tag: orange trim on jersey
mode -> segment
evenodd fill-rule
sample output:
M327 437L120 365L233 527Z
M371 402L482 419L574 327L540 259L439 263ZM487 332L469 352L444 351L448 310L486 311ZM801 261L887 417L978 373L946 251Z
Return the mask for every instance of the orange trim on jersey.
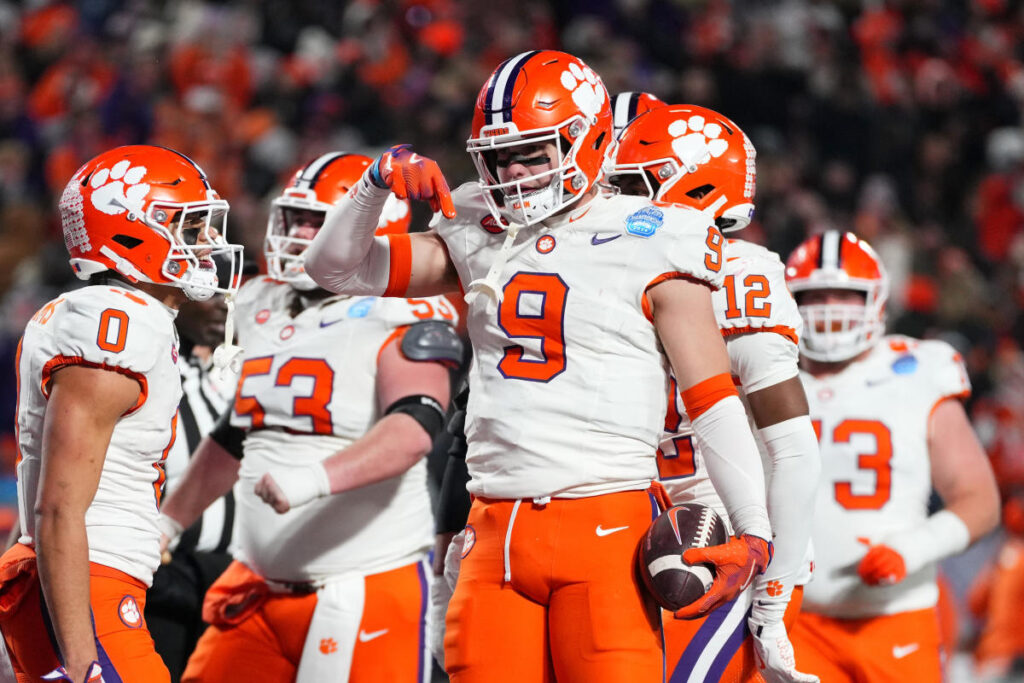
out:
M390 234L386 236L389 244L389 269L388 284L383 296L404 296L409 287L412 264L411 242L409 234Z
M721 373L700 382L681 392L681 396L687 413L691 422L695 420L721 400L730 396L738 396L737 390L729 373Z
M667 280L676 279L688 280L695 283L703 285L715 292L718 288L707 281L690 274L674 271L661 274L655 278L644 287L644 291L642 295L642 310L644 315L649 321L653 322L653 316L647 294L650 289L658 284Z
M392 342L401 339L409 328L409 325L404 325L394 329L381 345L376 356L376 361L379 365L381 355L386 347Z
M926 426L930 426L932 416L939 406L942 403L947 400L952 399L963 401L970 397L970 390L966 390L960 393L945 395L938 399L933 405L929 411L926 423Z
M90 362L79 356L69 356L57 355L50 359L43 367L40 388L44 398L49 399L50 387L53 373L62 368L71 365L77 365L97 369L116 372L136 380L140 386L140 394L136 404L123 414L122 417L130 415L142 407L147 399L148 395L148 383L145 376L132 370L101 363Z
M148 302L141 298L125 290L117 288L110 288L111 291L122 295L134 302L143 306L148 306Z
M153 463L153 468L159 473L153 485L157 508L159 509L162 500L163 486L166 480L166 460L176 440L179 411L176 411L171 423L171 435L168 444L162 452L161 456L158 462Z
M794 344L798 344L799 340L798 336L795 330L789 326L778 325L764 327L748 326L729 328L723 328L720 330L724 339L736 335L748 333L768 332L780 334Z
M20 447L20 400L21 388L20 365L20 360L22 352L23 340L23 335L19 340L16 351L15 365L16 381L16 404L14 428L15 435L16 467L21 461L23 456Z

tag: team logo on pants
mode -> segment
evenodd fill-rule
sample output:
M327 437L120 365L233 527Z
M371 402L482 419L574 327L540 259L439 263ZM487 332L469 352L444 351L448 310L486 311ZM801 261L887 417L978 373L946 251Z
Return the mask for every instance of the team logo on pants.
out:
M118 609L119 616L122 622L130 628L136 629L142 627L142 614L137 602L133 596L129 595L125 595L120 601Z
M464 532L464 537L463 548L461 554L462 559L466 558L475 544L476 540L476 536L474 528L472 526L466 525Z

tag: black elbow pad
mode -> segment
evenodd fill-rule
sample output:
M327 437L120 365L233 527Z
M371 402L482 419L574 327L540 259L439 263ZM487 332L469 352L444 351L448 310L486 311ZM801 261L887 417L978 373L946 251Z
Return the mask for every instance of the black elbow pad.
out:
M234 406L230 406L220 416L208 436L217 443L235 458L241 460L243 456L243 444L246 434L245 430L231 425L230 421Z

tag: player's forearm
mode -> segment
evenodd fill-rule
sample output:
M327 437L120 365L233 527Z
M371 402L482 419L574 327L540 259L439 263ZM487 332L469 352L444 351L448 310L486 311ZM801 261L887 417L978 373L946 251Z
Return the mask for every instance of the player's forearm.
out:
M979 485L960 497L947 502L945 509L957 515L966 527L968 534L968 543L972 543L993 530L999 522L1000 512L1000 503L998 491L993 481L989 487L983 483Z
M432 445L431 437L416 420L408 415L397 413L384 416L361 438L344 450L326 459L323 464L328 476L331 494L337 493L373 484L399 475L408 470L428 453Z
M767 493L767 506L775 541L773 560L763 580L780 580L787 589L793 588L791 578L797 573L803 563L810 538L812 516L807 513L813 508L821 470L818 445L812 423L807 415L795 417L759 430L759 435L769 454L771 475Z
M766 506L764 475L757 448L739 397L732 395L721 399L695 417L688 403L687 407L695 434L711 480L728 513L737 535L752 534L769 541L772 537Z
M206 508L229 491L237 480L241 463L213 439L206 437L200 443L179 483L161 507L161 512L185 528L191 526L199 517Z
M82 676L90 663L98 659L92 627L90 603L89 554L83 510L71 510L59 505L37 508L35 544L40 582L57 641L67 670Z
M373 186L364 175L355 188L347 194L327 213L324 224L305 253L304 266L311 278L324 288L334 292L363 295L382 295L387 288L390 265L390 247L387 237L374 237L381 213L390 191Z

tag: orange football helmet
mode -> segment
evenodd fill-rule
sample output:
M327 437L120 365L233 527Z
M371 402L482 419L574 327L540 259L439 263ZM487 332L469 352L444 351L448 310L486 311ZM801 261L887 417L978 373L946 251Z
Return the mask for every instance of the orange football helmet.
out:
M610 183L628 187L629 175L639 176L650 199L685 205L712 213L723 233L738 230L749 224L754 212L753 200L756 183L755 149L743 131L728 118L710 109L693 105L670 105L649 111L630 122L619 138L614 160L608 173Z
M550 49L522 53L503 62L493 73L481 89L475 107L471 137L467 140L467 148L477 169L486 200L496 218L508 218L527 225L538 222L571 205L590 190L601 176L605 154L613 138L609 97L600 77L581 60L566 53ZM553 142L558 152L554 169L505 183L499 181L496 169L496 150L543 142ZM523 190L523 183L534 184L538 179L549 181L541 190Z
M613 114L613 128L615 139L621 137L622 130L627 126L629 122L638 116L652 109L668 105L664 102L649 92L622 92L613 96L611 106Z
M299 169L279 197L273 200L269 216L264 248L269 276L287 282L297 289L310 290L319 287L304 271L304 255L316 232L322 225L328 210L357 183L365 170L374 161L369 157L359 154L332 152L321 156ZM376 235L408 232L412 212L408 200L399 199L392 194L388 198L382 211ZM309 228L303 235L302 227Z
M799 342L801 353L811 359L826 362L840 362L854 357L880 340L885 333L885 309L889 293L888 277L880 259L869 245L852 233L830 230L806 240L790 256L786 265L786 282L797 303L805 325ZM842 290L863 292L864 304L812 303L801 303L801 293L822 290Z
M108 270L116 271L132 282L146 282L179 287L192 299L205 301L216 293L231 294L238 290L242 246L226 243L226 217L229 206L210 185L202 169L186 156L171 149L146 145L117 147L98 155L79 168L64 189L59 204L64 237L72 268L80 280ZM231 267L227 283L219 283L214 256L227 260Z

